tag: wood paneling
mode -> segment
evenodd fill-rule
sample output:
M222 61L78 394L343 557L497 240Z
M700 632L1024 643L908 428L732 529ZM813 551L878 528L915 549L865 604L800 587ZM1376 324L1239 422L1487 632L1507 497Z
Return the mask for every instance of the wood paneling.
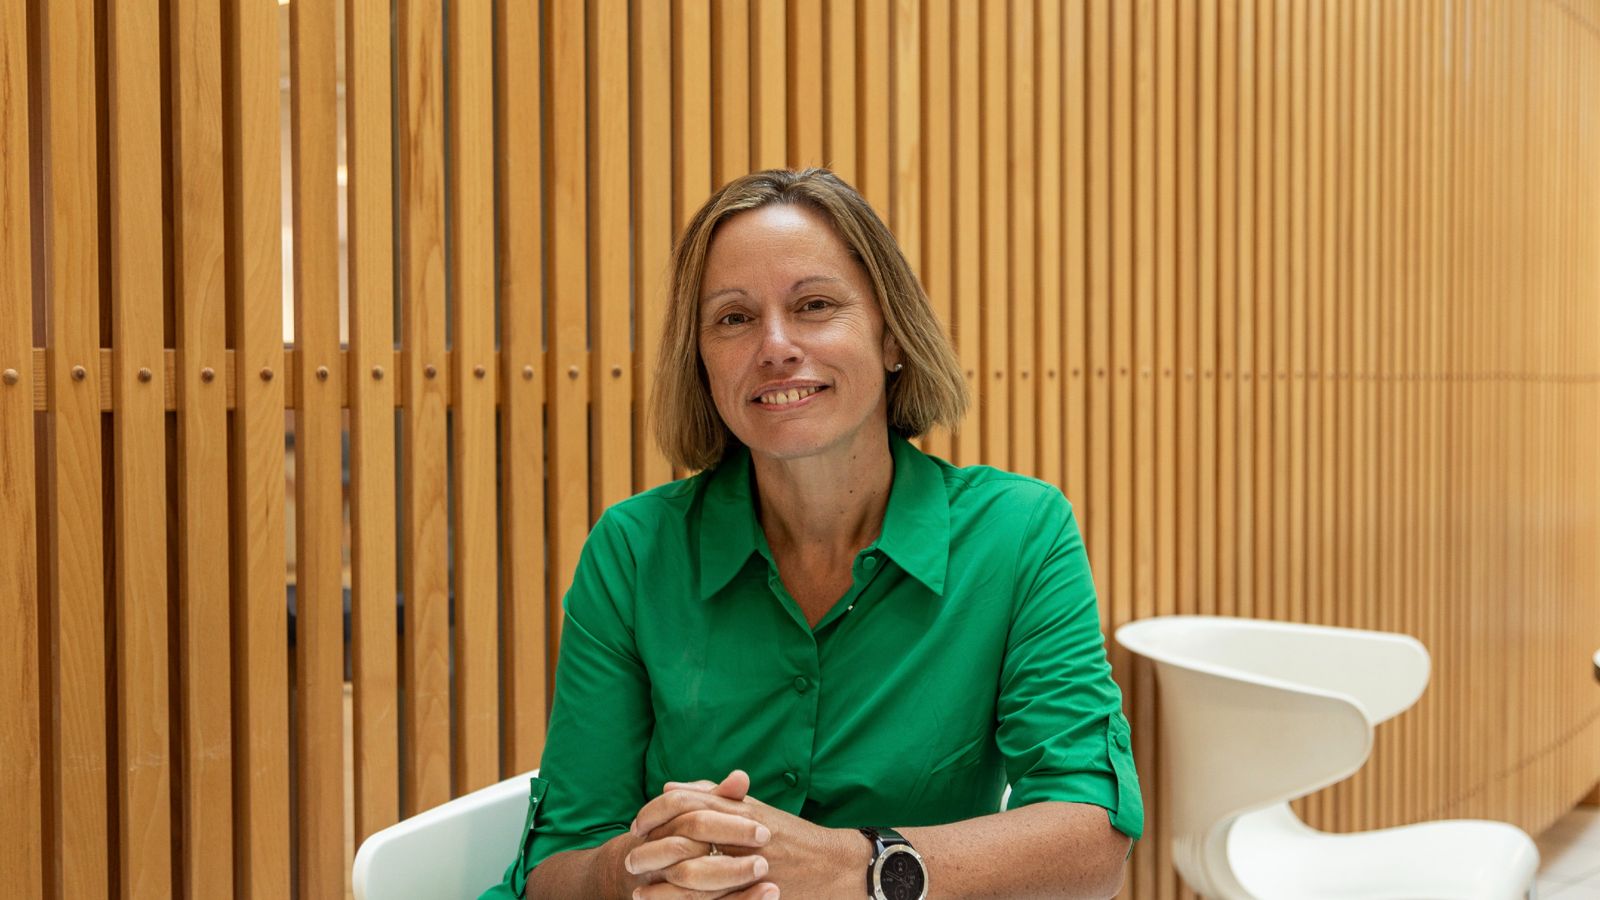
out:
M0 793L17 813L0 826L0 875L29 895L321 896L340 889L342 598L348 582L356 838L446 798L538 764L565 591L589 524L610 503L672 477L646 420L673 234L716 186L752 167L827 164L858 185L900 238L954 344L977 403L964 426L925 443L958 463L1006 466L1062 486L1084 531L1106 626L1173 611L1248 615L1409 631L1433 653L1434 680L1416 709L1380 730L1374 757L1355 777L1298 804L1313 825L1343 831L1446 816L1490 816L1539 831L1600 779L1600 700L1587 661L1600 639L1600 477L1589 462L1600 398L1600 11L1594 0L1203 0L1199 1L699 0L462 4L401 0L392 51L389 3L121 2L0 3L0 437L0 589L12 636L0 669ZM1113 644L1151 817L1125 895L1185 897L1159 821L1180 786L1163 783L1152 674ZM297 595L292 651L282 602L288 583Z
M180 892L193 896L231 896L234 892L233 862L234 807L232 781L231 641L219 637L231 634L230 580L228 416L223 176L222 26L219 5L201 0L178 0L170 5L171 198L175 367L162 381L175 385L177 527L172 537L177 549L176 723L179 733L177 767Z
M101 256L98 199L99 140L97 134L98 92L95 7L89 0L74 0L36 10L42 66L38 113L42 153L51 159L40 184L44 259L38 283L50 300L44 315L48 410L45 415L43 555L47 566L42 612L41 683L46 686L44 726L46 778L46 891L71 896L105 896L111 891L112 873L104 864L114 810L108 807L106 653L101 420L93 394L99 379Z
M403 0L399 7L396 78L399 156L400 295L403 366L411 392L401 414L401 581L403 600L401 687L403 702L402 815L410 815L443 802L451 796L451 759L448 466L447 449L449 385L445 375L457 371L446 366L446 303L443 40L443 6L439 0Z
M161 179L148 175L161 169L161 13L156 2L132 2L107 7L110 198L109 219L113 355L112 376L116 408L112 431L114 443L114 625L117 818L119 849L118 886L122 897L163 898L172 896L172 842L166 529L148 526L166 519L166 448L162 374L164 278Z
M339 297L339 236L337 183L336 8L328 4L291 4L290 13L294 297L295 379L300 388L294 402L294 511L296 607L293 726L294 741L296 885L302 897L333 895L343 888L343 809L343 490L341 481L342 407L339 396L346 369L339 365L340 308L324 298Z
M396 400L401 367L395 360L395 294L391 152L393 133L389 7L380 0L345 0L345 37L348 287L350 332L347 365L338 366L348 387L350 458L350 660L353 701L354 825L356 842L399 818L399 676L396 639ZM508 565L508 577L521 568Z
M7 88L0 90L0 531L12 536L0 558L0 615L10 624L0 656L0 682L8 685L5 702L0 702L0 803L13 814L0 832L0 879L27 897L44 893L43 848L54 836L41 834L44 825L43 758L41 751L41 688L49 685L40 668L40 622L36 488L35 421L32 387L38 375L31 348L34 336L32 249L30 155L31 139L27 90L18 89L31 83L27 28L8 26L0 36L0 76ZM6 0L0 4L0 20L10 25L27 22L23 0Z
M225 205L228 322L235 354L236 401L230 429L232 658L236 895L251 898L281 897L290 891L290 739L284 575L286 570L283 309L278 10L270 0L230 0L223 8Z

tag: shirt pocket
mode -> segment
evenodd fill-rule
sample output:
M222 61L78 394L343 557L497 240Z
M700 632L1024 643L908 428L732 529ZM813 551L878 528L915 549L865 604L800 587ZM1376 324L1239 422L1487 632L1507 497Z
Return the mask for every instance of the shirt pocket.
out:
M528 808L525 819L524 834L519 844L519 852L512 874L512 889L518 898L525 896L527 871L526 860L537 830L539 814L550 783L540 777L531 777L530 782L530 794Z
M1114 774L1117 796L1110 824L1136 841L1142 836L1144 817L1141 792L1131 748L1131 729L1125 716L1119 710L1106 719L1106 751Z

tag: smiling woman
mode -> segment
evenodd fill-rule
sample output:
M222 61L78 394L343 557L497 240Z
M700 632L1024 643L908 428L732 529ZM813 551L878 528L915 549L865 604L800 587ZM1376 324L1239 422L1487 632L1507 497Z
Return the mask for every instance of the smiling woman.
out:
M1130 840L1142 834L1143 813L1119 691L1109 672L1092 578L1071 507L1053 485L983 466L958 468L921 452L908 441L936 423L956 427L969 401L953 350L895 240L858 192L826 170L759 172L728 184L692 220L677 246L655 405L659 440L670 459L701 473L613 505L590 533L569 594L549 735L517 859L491 895L773 898L777 895L922 899L935 884L942 895L1102 897L1117 893Z
M874 320L883 338L884 369L903 368L885 385L879 375L876 393L884 400L888 426L904 437L916 437L936 425L957 428L968 406L968 393L957 358L922 289L891 233L857 191L826 170L778 171L755 173L724 186L692 219L675 249L671 291L654 398L655 425L660 443L675 463L695 471L717 465L733 440L742 440L707 390L708 354L739 333L756 333L763 302L781 303L789 321L776 323L779 327L840 324L859 329L864 317Z

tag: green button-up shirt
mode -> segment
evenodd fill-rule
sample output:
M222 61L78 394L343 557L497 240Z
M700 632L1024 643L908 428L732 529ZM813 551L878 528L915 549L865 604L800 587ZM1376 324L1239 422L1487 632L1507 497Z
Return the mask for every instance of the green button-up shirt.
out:
M1009 782L1011 808L1046 800L1103 806L1115 828L1136 839L1142 833L1143 811L1118 687L1110 675L1090 571L1073 512L1061 492L1048 483L982 466L956 468L893 436L894 477L880 538L855 556L852 585L813 629L784 586L755 511L753 474L748 452L740 448L713 470L642 493L608 509L589 536L568 595L552 716L519 858L504 885L519 893L527 870L555 852L596 846L625 831L640 807L670 780L720 779L735 767L749 771L752 797L828 827L932 825L994 813Z

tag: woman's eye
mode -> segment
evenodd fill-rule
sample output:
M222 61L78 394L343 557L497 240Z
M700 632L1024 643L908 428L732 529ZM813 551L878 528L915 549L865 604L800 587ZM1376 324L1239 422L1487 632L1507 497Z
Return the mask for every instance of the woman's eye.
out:
M729 313L718 319L718 323L724 325L737 325L744 324L750 320L748 315L741 313Z
M819 311L827 309L831 305L830 301L820 298L812 298L802 302L801 309L804 311Z

